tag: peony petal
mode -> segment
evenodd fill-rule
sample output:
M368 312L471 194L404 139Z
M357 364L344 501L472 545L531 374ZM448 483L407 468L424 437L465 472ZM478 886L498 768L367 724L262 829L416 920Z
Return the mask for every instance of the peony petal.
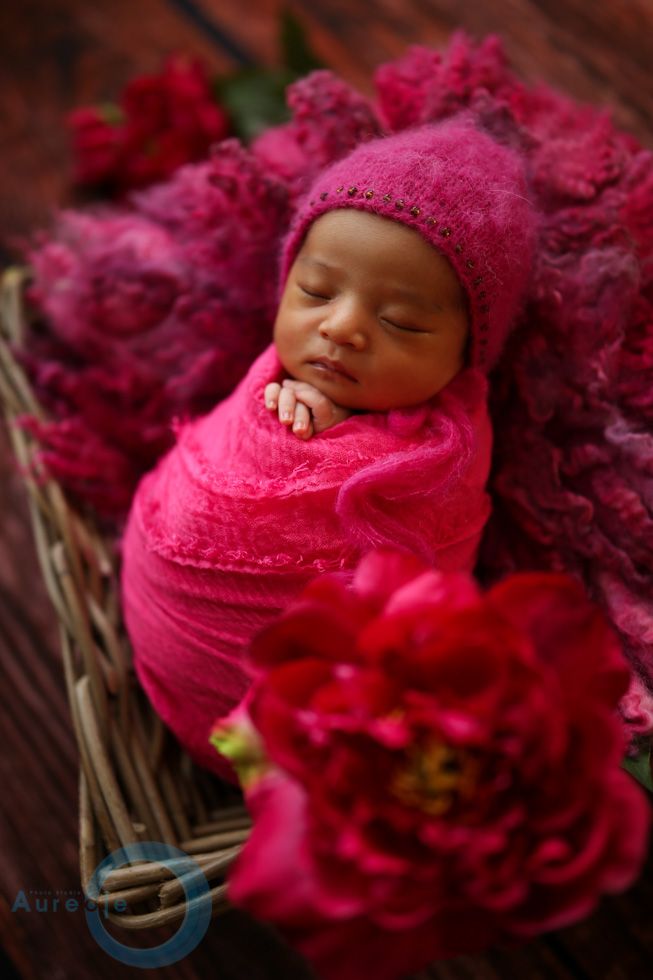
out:
M539 658L553 667L560 675L565 687L576 695L587 693L591 698L602 697L613 707L628 688L629 674L614 633L603 614L589 602L582 588L568 576L546 573L524 573L515 575L493 587L487 595L487 601L504 612L516 625L533 638Z
M355 641L350 622L335 609L309 599L300 599L281 615L279 619L257 636L250 645L249 658L255 669L267 669L277 664L308 657L320 658L329 663L336 661L356 662L359 658L356 652Z
M479 598L479 588L472 577L461 573L444 573L432 569L424 571L404 584L399 582L388 598L383 612L385 616L390 617L407 612L417 616L421 612L441 607L448 610L463 609L476 603Z
M372 602L380 609L385 601L396 591L422 574L426 570L425 561L409 553L377 549L364 556L358 564L352 585L357 594Z
M325 896L319 877L319 870L309 853L307 796L298 783L276 769L257 782L246 799L254 820L254 828L229 875L229 897L233 903L262 918L269 919L285 927L297 928L317 925L324 920L326 903L328 916L349 917L360 911L360 900L342 895Z
M613 824L609 860L603 868L601 886L606 892L617 893L629 888L634 882L639 874L647 856L652 815L650 799L637 782L624 771L616 771L610 775L606 781L606 805L609 805L613 816Z

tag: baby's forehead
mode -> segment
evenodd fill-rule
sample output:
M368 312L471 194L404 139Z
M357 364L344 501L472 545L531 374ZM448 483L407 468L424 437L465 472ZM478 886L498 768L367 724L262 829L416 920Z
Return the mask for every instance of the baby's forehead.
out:
M353 283L361 280L370 287L401 294L405 300L429 297L436 307L443 301L447 304L466 305L465 289L447 257L417 230L383 216L350 208L340 208L322 214L310 225L295 261L296 266L304 272L336 276Z

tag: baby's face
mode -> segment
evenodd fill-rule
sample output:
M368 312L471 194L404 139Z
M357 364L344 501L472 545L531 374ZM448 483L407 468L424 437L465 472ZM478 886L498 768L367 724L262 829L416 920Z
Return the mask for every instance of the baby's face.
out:
M288 275L274 327L274 341L282 364L291 377L312 384L336 404L346 408L380 411L420 404L435 395L462 369L468 329L468 320L464 292L449 262L413 229L377 215L348 208L327 212L314 222Z

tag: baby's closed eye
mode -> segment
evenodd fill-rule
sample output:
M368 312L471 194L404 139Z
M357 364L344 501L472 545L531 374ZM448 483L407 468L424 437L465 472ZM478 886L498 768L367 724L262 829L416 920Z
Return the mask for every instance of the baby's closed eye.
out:
M316 299L324 300L328 301L330 298L330 296L326 295L326 291L312 290L302 286L300 286L300 289L303 294L311 298Z
M382 322L387 324L396 329L399 330L411 333L422 333L427 332L420 328L416 327L409 326L401 324L392 320L387 317L382 317Z

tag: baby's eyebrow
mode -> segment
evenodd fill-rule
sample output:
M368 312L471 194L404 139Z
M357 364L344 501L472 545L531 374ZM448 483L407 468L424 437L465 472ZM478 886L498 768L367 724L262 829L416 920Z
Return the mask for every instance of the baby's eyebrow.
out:
M444 315L446 311L442 306L432 299L427 299L423 296L419 294L398 286L390 286L391 290L403 298L425 309L431 310Z
M328 270L334 268L331 264L309 256L304 256L299 259L300 264L308 263L314 265L319 266Z

